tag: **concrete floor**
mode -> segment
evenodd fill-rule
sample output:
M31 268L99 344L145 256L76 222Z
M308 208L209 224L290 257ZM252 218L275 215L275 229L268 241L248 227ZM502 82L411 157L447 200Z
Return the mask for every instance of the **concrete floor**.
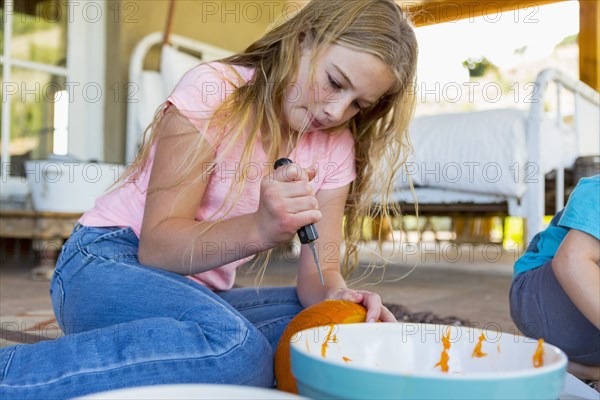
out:
M391 248L383 248L389 262L382 282L375 284L381 277L382 268L376 268L370 278L351 286L380 293L385 302L402 304L412 312L432 312L442 317L453 316L468 320L477 326L514 333L515 328L509 316L508 295L511 279L512 265L519 255L495 245L464 245L425 243L420 247L407 246L390 254ZM52 309L48 282L34 282L30 278L31 265L4 264L0 266L0 321L6 321L8 317L27 312ZM268 267L261 286L282 285L293 285L295 277L295 264L289 257L278 257ZM361 251L359 274L369 262L379 263L375 247L367 244ZM254 286L256 274L248 273L248 268L241 267L236 283L243 286ZM402 279L397 280L415 267L414 271Z
M382 267L375 268L368 279L349 286L358 289L363 289L379 293L384 302L400 304L406 307L412 312L432 312L441 317L453 316L468 320L476 326L513 333L516 331L509 314L508 296L512 274L512 266L517 255L496 245L480 246L426 243L419 249L412 247L406 247L391 254L391 248L384 248L388 263L382 280ZM294 285L295 267L293 261L280 260L269 265L261 286L282 285ZM372 246L365 246L360 255L361 267L354 276L362 274L370 262L380 263L379 252ZM248 268L242 267L237 278L237 283L244 286L255 286L255 274L247 272Z

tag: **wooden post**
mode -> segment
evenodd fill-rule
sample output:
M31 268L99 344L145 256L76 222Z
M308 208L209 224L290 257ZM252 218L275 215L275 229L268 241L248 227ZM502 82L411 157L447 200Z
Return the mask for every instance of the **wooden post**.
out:
M600 57L600 7L597 0L580 0L580 22L579 45L579 62L580 80L581 80L596 90L600 90L600 66L598 62Z
M171 35L174 16L175 6L175 0L170 0L169 6L168 9L167 19L163 36L163 46L166 45L170 44L170 35Z

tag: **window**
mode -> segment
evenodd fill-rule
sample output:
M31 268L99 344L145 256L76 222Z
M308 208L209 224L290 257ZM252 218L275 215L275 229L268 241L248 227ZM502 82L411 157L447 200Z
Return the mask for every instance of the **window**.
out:
M11 175L23 175L22 165L17 161L28 159L45 158L51 152L64 152L68 140L64 129L56 129L55 122L68 119L68 108L56 106L64 103L65 92L65 84L67 77L66 59L67 53L67 11L65 2L53 1L7 1L2 10L2 16L5 26L2 47L3 84L2 97L2 160L10 160L14 162L3 164Z
M105 1L25 0L0 0L0 11L3 23L0 53L0 63L2 67L2 99L0 155L3 179L8 175L24 175L23 161L29 159L45 159L51 153L71 155L82 160L103 158L104 69L105 65Z

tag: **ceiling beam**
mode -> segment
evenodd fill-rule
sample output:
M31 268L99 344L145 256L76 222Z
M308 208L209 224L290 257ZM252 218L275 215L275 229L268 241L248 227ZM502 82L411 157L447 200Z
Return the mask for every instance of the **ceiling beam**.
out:
M523 15L519 17L522 19L527 17L526 12L528 8L534 11L537 7L548 4L556 3L565 0L517 0L507 1L485 0L428 0L424 1L397 1L398 4L412 16L413 22L417 27L474 18L484 16L494 16L498 13L505 12L512 12L518 10L523 10Z

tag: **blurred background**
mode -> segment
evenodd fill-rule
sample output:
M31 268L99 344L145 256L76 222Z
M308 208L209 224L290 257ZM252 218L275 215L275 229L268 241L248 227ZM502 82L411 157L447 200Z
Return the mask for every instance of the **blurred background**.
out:
M2 180L0 209L29 209L70 214L54 216L68 222L90 206L101 190L91 174L115 177L131 159L128 151L132 113L146 115L135 107L148 106L148 89L132 76L132 64L141 63L141 69L165 75L166 66L161 61L161 41L148 46L142 58L133 59L135 49L152 33L175 35L216 48L226 53L240 51L259 37L277 17L289 15L306 3L302 1L112 0L107 1L35 0L1 0L2 32L0 53L2 69L2 99L0 155ZM413 17L420 46L417 89L417 117L505 108L525 110L530 109L536 76L547 67L555 69L598 90L598 32L599 10L596 0L564 1L490 1L397 1ZM398 231L412 240L453 240L502 244L506 247L526 242L523 218L500 212L482 216L462 212L451 215L429 215L419 220L409 210L405 216L386 228L386 236ZM60 190L72 190L81 203L46 206L42 201L50 201L45 188L32 187L32 180L49 182L47 164L35 164L27 171L27 160L50 160L58 162L75 161L100 163L95 169L86 168L83 172L86 181L97 184ZM19 228L23 223L38 224L29 217L9 215L3 214L2 246L11 248L10 235L27 239L36 235L43 238L67 235L68 225L51 234L30 234L31 228ZM557 92L548 91L546 109L556 100ZM164 83L157 98L164 99L171 87ZM365 227L365 238L372 238L374 230L368 223ZM563 112L565 122L573 119L568 105ZM35 190L42 190L48 197L40 199ZM203 57L189 47L186 54ZM140 127L151 121L140 120Z

